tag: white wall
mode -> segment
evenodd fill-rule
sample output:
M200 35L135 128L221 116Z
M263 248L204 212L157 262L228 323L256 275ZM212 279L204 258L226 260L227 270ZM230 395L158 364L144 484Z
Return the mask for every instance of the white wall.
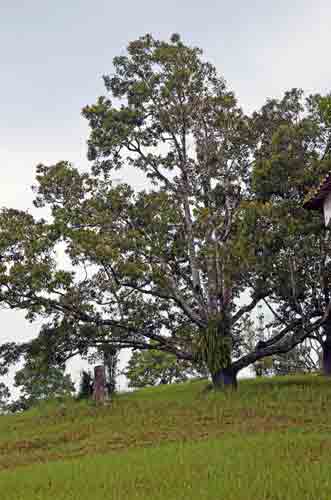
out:
M325 225L327 226L331 218L331 193L329 193L325 200L323 205L324 213Z

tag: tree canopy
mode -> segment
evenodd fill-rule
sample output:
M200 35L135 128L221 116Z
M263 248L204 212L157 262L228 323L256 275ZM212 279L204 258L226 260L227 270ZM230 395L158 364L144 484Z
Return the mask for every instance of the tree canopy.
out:
M175 355L153 349L150 350L134 351L123 374L127 377L129 383L129 387L140 388L138 387L152 386L160 384L168 384L182 382L188 380L189 378L207 376L207 370L202 366L194 365L188 361L177 359Z
M254 113L253 120L259 138L254 155L255 161L252 176L253 191L259 215L251 218L251 223L248 227L255 246L257 240L261 250L262 273L257 265L258 277L270 291L268 302L273 311L274 318L273 327L285 326L282 341L285 352L299 344L306 338L314 339L330 352L330 273L331 269L329 259L331 244L329 231L324 227L322 214L305 210L303 204L309 193L331 169L331 157L330 153L331 139L331 96L311 95L306 98L301 90L295 89L285 93L281 100L269 100L259 113ZM275 354L278 350L279 336L275 335ZM324 333L329 339L324 343ZM263 269L268 261L267 272ZM271 341L266 342L272 350Z

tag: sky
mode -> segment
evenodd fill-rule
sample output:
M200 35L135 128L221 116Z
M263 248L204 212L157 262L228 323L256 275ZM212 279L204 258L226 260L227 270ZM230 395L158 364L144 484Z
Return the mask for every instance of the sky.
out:
M83 106L95 102L97 96L104 94L102 75L112 73L112 57L124 54L128 42L146 33L167 40L172 33L180 33L184 42L198 46L204 50L204 57L214 64L236 94L239 102L247 113L259 108L267 98L280 97L285 90L295 87L303 88L307 92L329 93L331 85L331 69L329 54L331 38L331 0L206 0L202 1L190 0L149 0L113 2L109 0L0 0L0 206L12 207L27 210L32 208L32 195L30 187L34 183L35 168L38 163L52 164L60 160L70 160L78 167L87 168L86 145L88 128L80 112ZM0 342L11 340L25 340L37 334L39 326L26 323L23 312L0 311L1 333ZM78 377L81 366L74 362L71 367L74 378ZM136 178L130 176L124 180L136 184Z

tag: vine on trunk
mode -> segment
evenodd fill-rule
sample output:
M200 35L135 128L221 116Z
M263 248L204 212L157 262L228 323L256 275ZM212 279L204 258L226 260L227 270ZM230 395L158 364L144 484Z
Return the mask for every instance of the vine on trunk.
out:
M230 366L231 362L231 338L229 335L229 327L228 320L224 314L220 314L209 320L207 328L202 333L198 341L196 357L198 361L206 364L212 375Z

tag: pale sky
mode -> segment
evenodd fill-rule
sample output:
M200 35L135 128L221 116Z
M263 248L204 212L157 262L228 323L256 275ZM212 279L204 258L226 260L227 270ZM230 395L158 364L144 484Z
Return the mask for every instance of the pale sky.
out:
M86 166L85 147L88 131L79 111L83 106L94 102L97 96L104 93L101 75L112 72L112 58L123 53L128 42L148 32L159 38L167 38L174 32L180 33L184 41L202 48L206 58L214 64L234 91L245 110L250 111L261 106L267 97L279 97L284 90L299 86L307 92L329 92L331 85L330 49L331 43L331 0L206 0L128 1L114 2L107 0L0 0L0 94L1 98L0 121L0 206L30 209L32 197L30 187L33 183L35 165L41 162L50 164L62 159L72 161L78 166ZM26 324L22 313L0 311L1 341L26 339L38 333L38 326ZM76 378L80 368L73 363L73 373Z

